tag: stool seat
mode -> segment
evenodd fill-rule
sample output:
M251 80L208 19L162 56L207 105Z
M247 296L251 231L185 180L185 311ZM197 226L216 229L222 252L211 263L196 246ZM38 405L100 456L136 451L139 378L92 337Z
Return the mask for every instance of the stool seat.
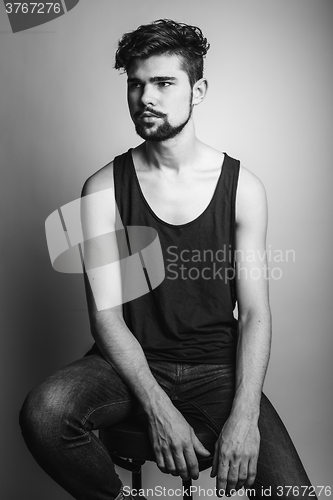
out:
M125 420L111 427L100 429L99 434L101 440L113 459L114 463L124 465L121 460L120 464L116 457L119 457L133 461L138 461L142 464L146 461L155 461L155 457L149 436L149 430L147 418L144 414L142 417ZM193 418L185 417L194 430L198 438L211 454L208 458L204 457L198 456L199 466L199 470L206 470L212 463L217 436L205 423Z

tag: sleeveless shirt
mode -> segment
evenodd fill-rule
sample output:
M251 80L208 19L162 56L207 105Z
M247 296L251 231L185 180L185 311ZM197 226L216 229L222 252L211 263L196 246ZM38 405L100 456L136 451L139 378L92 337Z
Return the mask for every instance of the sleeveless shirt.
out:
M146 226L156 229L162 249L165 271L165 278L159 286L138 298L123 304L124 319L128 327L138 340L148 360L160 360L184 363L218 364L235 362L237 335L237 322L233 315L236 299L234 275L235 223L235 203L239 169L239 162L225 154L221 170L213 196L205 210L195 219L187 223L176 225L161 220L152 210L142 192L133 162L131 150L114 158L114 181L116 202L123 226Z

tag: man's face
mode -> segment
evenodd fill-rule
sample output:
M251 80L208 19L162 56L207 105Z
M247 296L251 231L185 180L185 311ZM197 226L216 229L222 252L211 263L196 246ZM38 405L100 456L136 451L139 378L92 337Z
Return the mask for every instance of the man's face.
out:
M128 89L127 94L130 113L137 132L143 139L161 142L172 138L179 134L191 118L192 110L192 91L187 73L181 67L181 61L178 55L159 55L144 59L135 60L128 71Z

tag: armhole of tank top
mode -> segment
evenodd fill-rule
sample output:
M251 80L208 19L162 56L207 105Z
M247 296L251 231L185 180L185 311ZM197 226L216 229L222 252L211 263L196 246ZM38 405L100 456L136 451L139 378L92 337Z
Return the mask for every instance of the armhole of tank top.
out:
M232 304L234 310L237 302L237 297L236 274L237 274L236 267L235 255L236 247L236 211L237 191L239 179L240 169L240 161L233 159L234 166L235 170L233 178L232 188L231 211L231 235L233 252L233 270L234 276L232 280L230 280L231 292Z
M116 155L113 161L113 186L114 190L115 202L119 211L119 207L118 200L120 203L119 194L119 182L121 182L120 162L120 158L124 155L117 156Z
M121 211L121 201L119 198L119 182L121 181L120 176L119 168L120 158L119 156L116 156L113 161L113 182L114 198L116 218L115 222L115 226L116 230L123 229L124 227L122 222Z

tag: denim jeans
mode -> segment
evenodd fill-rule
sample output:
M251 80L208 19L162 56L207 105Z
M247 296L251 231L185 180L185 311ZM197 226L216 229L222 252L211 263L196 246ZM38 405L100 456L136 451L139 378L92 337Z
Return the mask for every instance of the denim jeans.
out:
M25 441L32 454L41 467L70 494L78 500L112 500L119 496L122 485L107 451L93 431L116 423L125 418L143 412L141 405L113 368L102 356L97 349L93 349L83 358L59 370L31 391L25 401L20 414L20 424ZM191 415L203 421L218 434L230 413L234 394L235 373L233 365L195 365L157 361L148 363L152 372L158 382L184 416ZM296 499L315 498L308 489L302 494L306 486L311 485L293 444L281 420L271 404L263 393L259 422L261 441L256 480L253 486L256 492L255 497L263 499L263 489L269 488L273 499L293 498L292 489L287 497L285 486L299 486L301 494Z

